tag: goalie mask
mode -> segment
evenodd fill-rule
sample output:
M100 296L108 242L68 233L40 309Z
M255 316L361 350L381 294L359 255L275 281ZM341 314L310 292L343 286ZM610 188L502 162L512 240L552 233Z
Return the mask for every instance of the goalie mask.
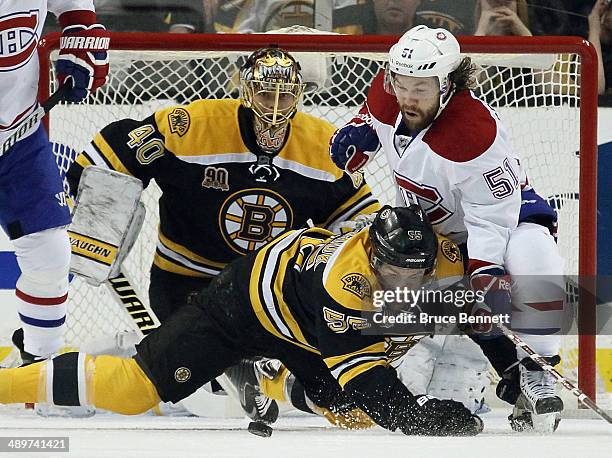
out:
M380 210L370 228L370 238L372 246L371 264L377 279L383 288L387 289L400 288L417 289L432 279L435 272L436 260L438 245L437 238L431 226L418 205L412 205L408 207L395 207L385 206Z
M274 125L284 124L296 113L305 85L302 81L301 70L298 62L286 51L276 48L264 48L252 53L240 70L241 94L241 99L244 106L253 110L256 116L267 124Z

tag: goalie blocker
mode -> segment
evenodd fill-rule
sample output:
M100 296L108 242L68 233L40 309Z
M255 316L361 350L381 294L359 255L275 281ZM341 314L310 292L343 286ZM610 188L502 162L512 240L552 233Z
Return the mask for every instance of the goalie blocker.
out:
M140 200L143 188L142 182L137 178L104 168L93 166L85 169L79 184L76 204L73 213L73 221L68 231L72 250L70 271L86 279L88 283L97 286L119 274L121 264L126 258L136 239L144 221L145 213L145 206Z

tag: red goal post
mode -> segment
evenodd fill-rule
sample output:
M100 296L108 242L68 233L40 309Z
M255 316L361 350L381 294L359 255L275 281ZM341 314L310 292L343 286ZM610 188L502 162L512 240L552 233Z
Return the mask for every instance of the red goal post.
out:
M578 375L580 388L594 399L596 388L595 306L591 295L583 291L595 291L597 219L596 211L597 205L597 57L594 48L585 40L575 37L478 37L468 36L459 38L463 53L492 56L507 56L536 55L573 56L570 60L578 70L571 77L575 88L570 104L577 112L576 135L580 136L575 149L579 150L579 170L565 181L579 180L577 192L579 196L577 232L572 248L576 251L576 271L580 276L581 289L579 302ZM216 34L212 35L149 33L111 33L111 76L114 58L124 52L147 55L146 59L153 59L156 52L164 53L164 59L198 59L198 53L203 53L201 59L213 55L220 59L238 52L248 53L257 48L274 44L294 52L303 52L335 59L346 54L346 59L372 59L380 64L386 52L398 37L383 36L239 34ZM39 51L41 69L39 99L45 101L54 87L52 62L59 46L59 34L51 34L41 39ZM137 95L132 94L123 101L112 100L109 105L136 105L142 102ZM495 77L503 83L492 92L505 91L506 77L511 78L513 73L501 72ZM54 141L56 133L52 120L63 112L56 107L50 115L51 121L50 137ZM108 100L120 94L118 77L109 83L114 92L108 96ZM341 86L350 92L355 85L353 75L349 74ZM348 107L344 97L339 97L330 110L320 109L315 114L326 113L340 105ZM72 129L83 129L87 121L85 117L72 124ZM161 82L174 67L170 65L155 78ZM565 104L561 93L559 105L554 100L549 108L561 109ZM104 105L106 99L96 101L90 97L84 104ZM148 272L149 266L141 262L140 269ZM356 112L358 102L347 108ZM83 146L82 142L70 146L77 149ZM129 84L138 83L133 74ZM220 67L210 72L224 73ZM183 82L177 75L169 79ZM518 83L512 78L513 91ZM367 80L359 89L367 89ZM67 110L75 110L76 106L68 106ZM173 103L185 103L184 98ZM557 173L551 167L549 175ZM79 116L84 112L79 106ZM80 320L90 319L85 315ZM154 96L147 95L147 101ZM564 124L557 127L564 130Z

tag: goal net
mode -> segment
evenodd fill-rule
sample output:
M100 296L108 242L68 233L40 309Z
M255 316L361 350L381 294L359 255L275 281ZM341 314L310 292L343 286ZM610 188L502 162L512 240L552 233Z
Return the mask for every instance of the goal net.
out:
M49 117L50 138L79 152L101 128L113 121L124 118L142 119L156 110L202 98L237 98L237 69L254 49L274 43L297 53L306 74L316 69L309 92L305 95L301 110L326 119L340 127L356 113L363 102L370 82L386 61L386 51L393 42L393 38L320 35L217 35L213 36L179 35L113 34L111 41L109 82L80 105L61 105L53 109ZM566 274L593 275L595 254L594 169L595 127L585 120L596 115L596 98L590 89L580 84L594 72L592 56L571 39L466 37L461 46L479 66L477 94L498 111L511 136L512 145L524 162L531 184L559 211L559 247L566 260ZM95 289L76 277L72 283L69 302L68 341L71 346L78 346L88 339L111 335L121 330L134 328L134 323L103 286ZM156 245L158 187L153 182L145 192L146 221L137 242L124 266L141 299L147 303L148 275ZM581 387L592 393L597 383L603 392L606 383L600 372L594 378L594 336L583 336L580 357L578 350L578 339L575 330L563 340L563 372L575 380L581 370ZM382 154L367 170L366 179L381 202L393 203L394 187ZM41 61L42 99L56 88L52 63L57 57L57 35L46 38L45 53ZM66 170L75 155L64 152L57 157L61 169ZM579 310L576 289L569 282L568 297L575 310Z

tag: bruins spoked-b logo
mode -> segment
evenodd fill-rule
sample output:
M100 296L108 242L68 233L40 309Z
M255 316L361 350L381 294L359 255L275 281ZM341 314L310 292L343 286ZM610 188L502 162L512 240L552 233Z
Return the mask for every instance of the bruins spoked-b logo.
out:
M240 191L233 194L226 199L219 213L219 226L226 243L235 251L243 255L259 248L290 228L293 223L293 213L291 207L283 197L277 193L268 189L254 188Z
M180 367L175 370L174 376L175 380L180 383L183 383L187 381L191 378L191 370L185 367Z

